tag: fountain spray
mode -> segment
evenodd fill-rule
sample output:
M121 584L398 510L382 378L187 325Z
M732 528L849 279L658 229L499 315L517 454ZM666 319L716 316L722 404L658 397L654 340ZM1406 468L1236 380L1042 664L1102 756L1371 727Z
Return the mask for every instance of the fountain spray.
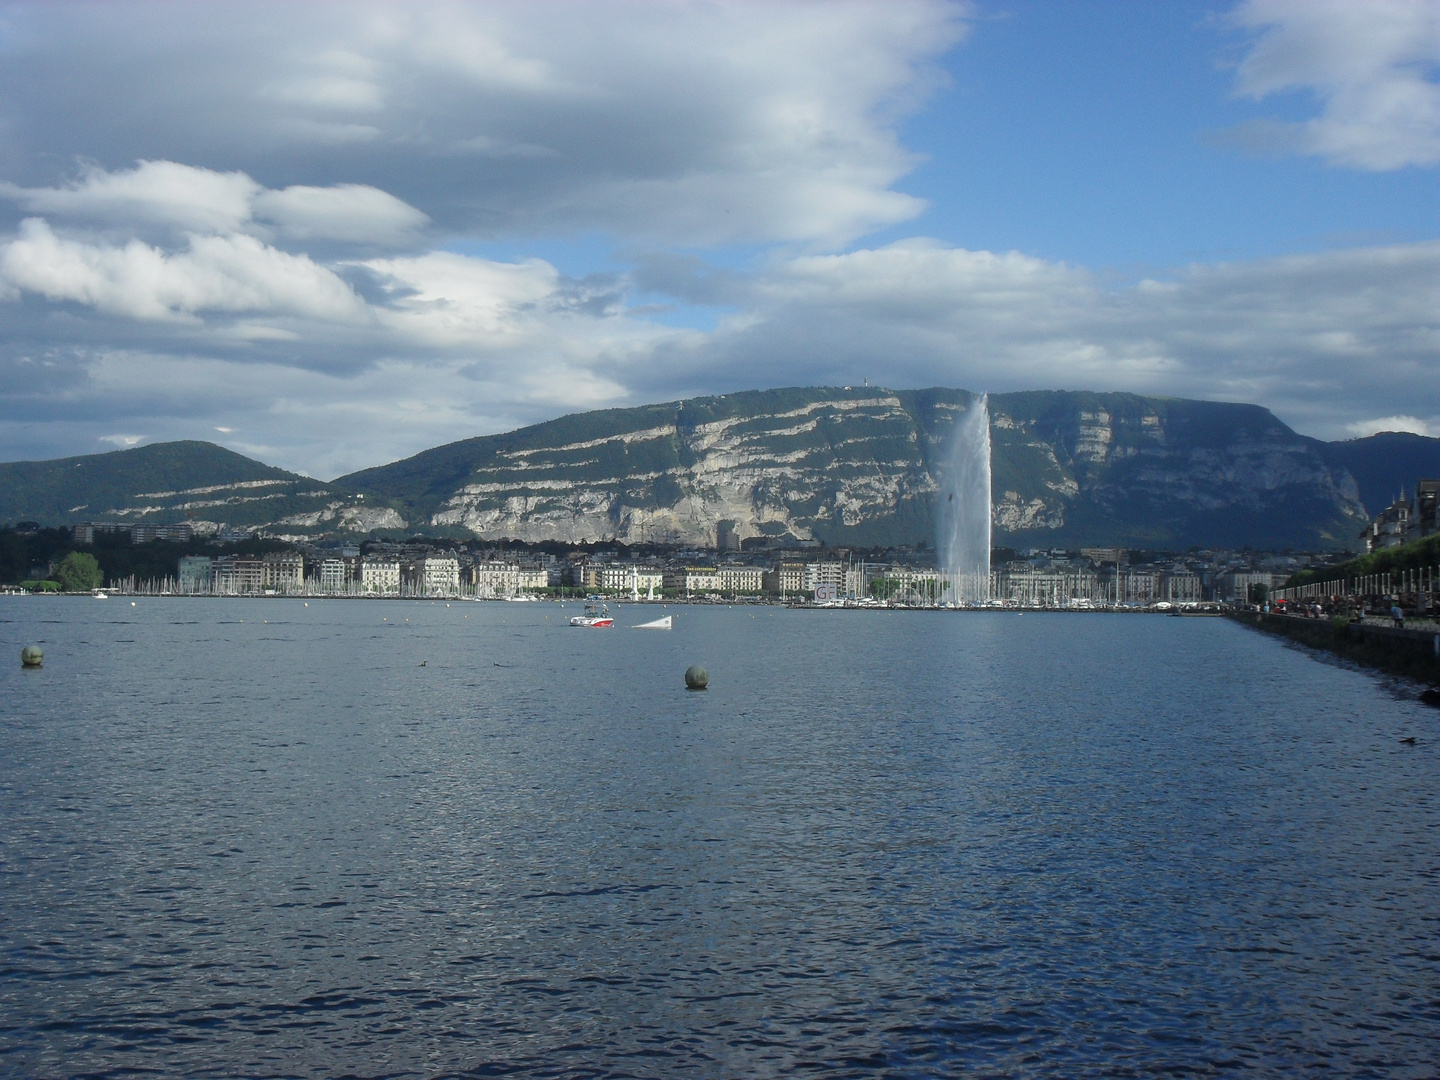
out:
M972 399L969 409L957 419L948 461L941 478L940 537L938 545L942 572L946 577L945 597L954 606L982 603L990 597L991 507L991 444L988 395L980 394Z

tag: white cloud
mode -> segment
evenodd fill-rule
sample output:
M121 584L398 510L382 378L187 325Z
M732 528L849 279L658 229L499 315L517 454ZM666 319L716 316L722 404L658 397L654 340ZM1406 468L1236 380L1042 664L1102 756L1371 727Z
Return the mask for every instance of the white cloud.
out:
M1258 99L1286 91L1303 90L1314 94L1321 103L1320 115L1296 125L1271 122L1251 126L1247 134L1252 142L1268 142L1275 148L1323 157L1332 164L1375 171L1440 163L1440 4L1427 0L1248 0L1233 15L1238 24L1260 35L1237 72L1237 92Z
M323 238L353 243L401 246L414 242L429 220L423 213L384 191L366 185L341 184L329 187L293 186L277 191L261 191L253 199L254 211L258 217L277 224L293 239Z
M435 251L419 258L368 261L365 265L383 280L385 290L392 295L392 306L382 310L382 320L405 333L432 344L466 344L476 348L495 343L496 338L524 333L534 307L550 299L555 293L559 275L549 263L536 259L510 264Z
M1381 432L1400 432L1411 433L1429 437L1435 430L1430 423L1416 417L1407 415L1396 415L1359 421L1346 425L1346 430L1353 436L1359 438L1366 437Z
M267 232L265 222L275 226L291 240L320 239L375 246L414 246L429 220L425 214L388 193L368 185L345 183L324 187L297 185L270 191L242 172L224 173L169 161L140 161L134 168L109 172L91 165L78 177L55 187L26 188L0 183L0 196L11 199L25 209L72 220L77 218L131 231L158 224L197 233Z
M222 173L168 161L141 161L132 169L109 172L93 165L84 169L78 177L53 188L22 188L10 184L0 186L0 193L32 212L121 223L129 227L155 223L204 232L232 232L241 229L250 219L252 201L261 189L253 179L240 172Z
M54 184L53 164L84 158L113 166L137 158L201 162L221 175L244 174L274 188L344 181L379 189L426 213L443 230L471 235L553 235L600 229L625 237L686 244L787 241L835 245L914 216L925 204L891 189L918 161L897 138L897 125L940 80L935 59L966 34L966 6L942 0L725 3L568 2L255 4L238 2L182 9L134 2L87 6L32 4L9 8L0 96L7 106L6 147L31 172L28 191ZM59 213L57 198L36 196L31 212ZM231 222L244 212L243 200L231 199Z
M171 254L133 239L122 247L59 237L43 219L26 219L15 239L0 247L0 280L15 290L40 294L53 301L67 301L88 305L104 313L144 320L193 319L198 313L263 311L329 321L353 322L365 318L365 306L349 286L333 273L306 257L287 254L246 235L190 237L187 251Z
M126 434L113 434L100 437L101 441L108 442L123 449L130 448L137 445L145 440L146 436L142 435Z

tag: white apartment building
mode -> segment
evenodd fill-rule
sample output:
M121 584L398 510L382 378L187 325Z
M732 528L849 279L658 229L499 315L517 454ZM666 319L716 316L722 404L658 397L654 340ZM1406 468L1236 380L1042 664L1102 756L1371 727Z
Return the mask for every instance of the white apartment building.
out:
M717 584L720 591L728 593L757 593L763 591L765 572L763 568L751 566L722 566L715 571Z
M437 596L458 595L460 591L459 560L453 556L425 556L405 565L402 569L402 583L418 595Z
M518 586L522 591L548 588L550 582L550 572L548 568L542 565L527 565L521 564L518 569Z
M476 591L476 596L490 598L514 596L520 590L520 569L517 563L494 560L472 563L469 575Z
M512 596L524 591L547 588L549 584L549 571L544 565L523 565L518 563L494 560L474 563L469 570L469 577L475 587L477 596L491 598Z
M399 560L367 559L361 565L361 588L366 593L377 595L399 595L401 580L401 566Z
M686 567L665 572L663 580L665 587L674 588L687 594L691 594L718 591L720 587L716 567Z
M627 591L633 588L642 595L648 595L649 591L664 588L664 573L659 568L634 564L609 564L597 568L596 581L598 587L614 591Z

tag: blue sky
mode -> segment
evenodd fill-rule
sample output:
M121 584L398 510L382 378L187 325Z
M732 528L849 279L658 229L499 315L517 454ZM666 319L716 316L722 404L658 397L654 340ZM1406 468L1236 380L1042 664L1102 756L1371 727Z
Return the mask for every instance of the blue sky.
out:
M873 380L882 385L1094 389L1260 402L1303 433L1337 439L1390 428L1440 434L1440 84L1440 0L1237 0L1223 3L849 2L237 3L0 4L0 458L46 457L173 438L204 438L322 477L571 411L757 387Z
M1434 167L1372 172L1337 167L1315 158L1253 154L1225 142L1224 133L1257 118L1303 119L1315 112L1314 94L1301 89L1255 102L1234 93L1234 68L1248 37L1226 20L1231 5L1113 2L1088 3L1006 3L983 7L972 38L943 58L952 84L903 127L905 143L930 159L896 187L929 200L931 208L917 221L889 231L897 237L915 229L963 247L1008 250L1115 271L1151 273L1186 264L1431 238L1440 233L1440 188Z

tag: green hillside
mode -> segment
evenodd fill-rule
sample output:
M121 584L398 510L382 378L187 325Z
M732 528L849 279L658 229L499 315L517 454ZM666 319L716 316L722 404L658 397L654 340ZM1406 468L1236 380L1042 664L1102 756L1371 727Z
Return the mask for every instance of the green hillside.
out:
M1440 478L1440 439L1402 432L1382 432L1366 438L1324 444L1326 458L1333 464L1350 472L1358 486L1360 498L1371 515L1377 514L1399 496L1402 489L1409 496L1414 496L1416 480Z
M242 527L266 527L300 536L334 527L399 527L404 521L387 505L377 506L343 488L282 470L205 441L178 441L58 460L0 464L0 523L32 520L49 527L84 521L164 524L185 522Z

